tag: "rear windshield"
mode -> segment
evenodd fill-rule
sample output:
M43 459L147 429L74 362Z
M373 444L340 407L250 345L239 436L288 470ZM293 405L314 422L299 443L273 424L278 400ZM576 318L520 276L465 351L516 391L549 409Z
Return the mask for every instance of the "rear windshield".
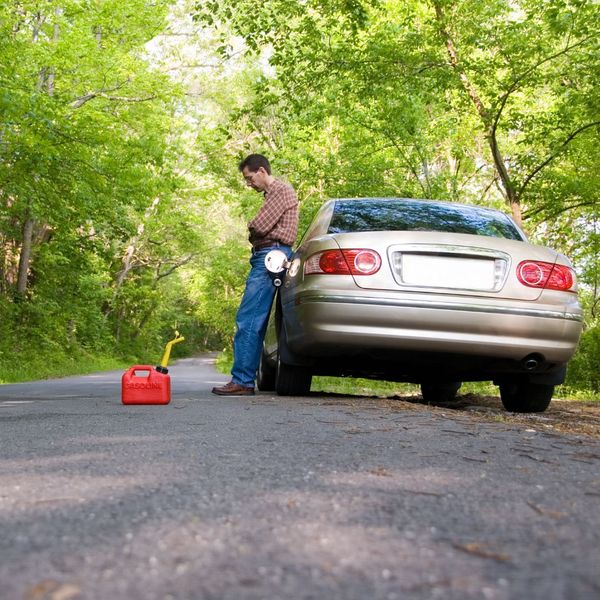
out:
M478 207L404 199L356 199L336 202L334 212L327 233L339 233L369 231L429 231L470 234L518 240L523 240L523 236L508 217L498 212Z

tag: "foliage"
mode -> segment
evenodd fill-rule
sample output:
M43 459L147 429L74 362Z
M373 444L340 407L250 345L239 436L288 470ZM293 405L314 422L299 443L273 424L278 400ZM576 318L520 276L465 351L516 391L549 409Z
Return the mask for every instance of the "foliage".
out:
M135 360L128 360L111 356L80 354L76 356L66 354L61 352L49 354L37 352L29 354L30 358L27 362L16 362L10 359L0 359L2 366L2 371L0 375L0 384L15 383L40 379L45 379L76 375L82 375L102 371L126 369Z
M221 32L222 56L240 55L239 35L244 39L247 59L253 65L268 64L254 79L254 92L223 126L222 146L244 143L244 150L266 149L301 193L303 221L326 197L392 195L444 199L507 207L536 242L552 246L575 259L588 321L597 316L599 297L598 207L599 169L597 150L600 117L598 101L600 4L589 0L491 0L486 2L437 0L352 0L265 1L258 5L248 0L214 0L196 4L195 18ZM575 362L593 360L592 347L582 342Z
M314 139L308 147L321 157L314 162L313 181L329 195L345 194L359 188L364 194L399 194L489 202L505 200L520 221L522 208L532 212L561 209L584 201L588 207L596 203L595 193L587 199L582 192L591 189L598 169L578 168L581 155L595 161L591 148L596 142L600 118L595 100L599 60L597 27L599 6L592 1L552 2L545 0L472 2L416 1L411 2L310 0L302 3L270 0L257 7L254 2L217 0L198 6L198 18L206 22L225 21L238 34L243 36L250 52L272 47L271 63L277 76L257 80L258 99L246 112L248 124L267 120L275 112L286 117L280 120L285 136L268 135L271 146L285 152L289 142L296 151L297 132ZM556 198L547 191L566 169L579 170L579 178L570 178L571 188Z
M168 285L182 265L190 263L201 249L201 217L193 213L192 198L185 191L182 173L191 159L182 144L183 122L177 113L183 93L164 74L148 65L145 46L166 24L170 3L163 1L149 5L145 1L88 3L61 1L4 3L0 8L0 304L5 331L0 342L0 362L7 365L10 356L26 356L29 363L42 356L47 362L62 357L115 353L144 355L161 347L177 319L167 307L178 284ZM178 308L184 315L190 304L179 299Z
M585 390L591 390L596 393L600 393L600 325L595 325L584 332L581 339L578 351L574 358L569 364L566 384L574 389Z

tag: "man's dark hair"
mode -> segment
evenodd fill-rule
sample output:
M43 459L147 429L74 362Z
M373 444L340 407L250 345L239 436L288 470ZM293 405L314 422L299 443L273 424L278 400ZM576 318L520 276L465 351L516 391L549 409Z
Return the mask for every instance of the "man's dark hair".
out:
M239 167L239 171L242 172L244 168L248 168L252 172L257 172L259 168L263 167L270 176L271 172L271 167L269 162L267 158L260 154L249 154L244 160L240 162Z

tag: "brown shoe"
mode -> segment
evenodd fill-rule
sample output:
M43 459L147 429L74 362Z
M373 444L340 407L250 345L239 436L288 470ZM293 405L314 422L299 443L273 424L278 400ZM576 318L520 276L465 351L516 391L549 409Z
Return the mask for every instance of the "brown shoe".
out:
M212 393L217 395L226 396L240 396L253 395L255 394L254 387L249 387L233 383L235 382L230 382L220 387L216 387L212 388Z

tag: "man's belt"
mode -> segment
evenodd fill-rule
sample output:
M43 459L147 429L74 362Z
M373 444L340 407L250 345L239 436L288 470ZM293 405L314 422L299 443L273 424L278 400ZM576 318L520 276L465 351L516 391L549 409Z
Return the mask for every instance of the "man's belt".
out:
M253 245L253 250L255 251L259 250L263 248L274 246L279 246L281 242L277 240L263 240L259 242L258 242Z

